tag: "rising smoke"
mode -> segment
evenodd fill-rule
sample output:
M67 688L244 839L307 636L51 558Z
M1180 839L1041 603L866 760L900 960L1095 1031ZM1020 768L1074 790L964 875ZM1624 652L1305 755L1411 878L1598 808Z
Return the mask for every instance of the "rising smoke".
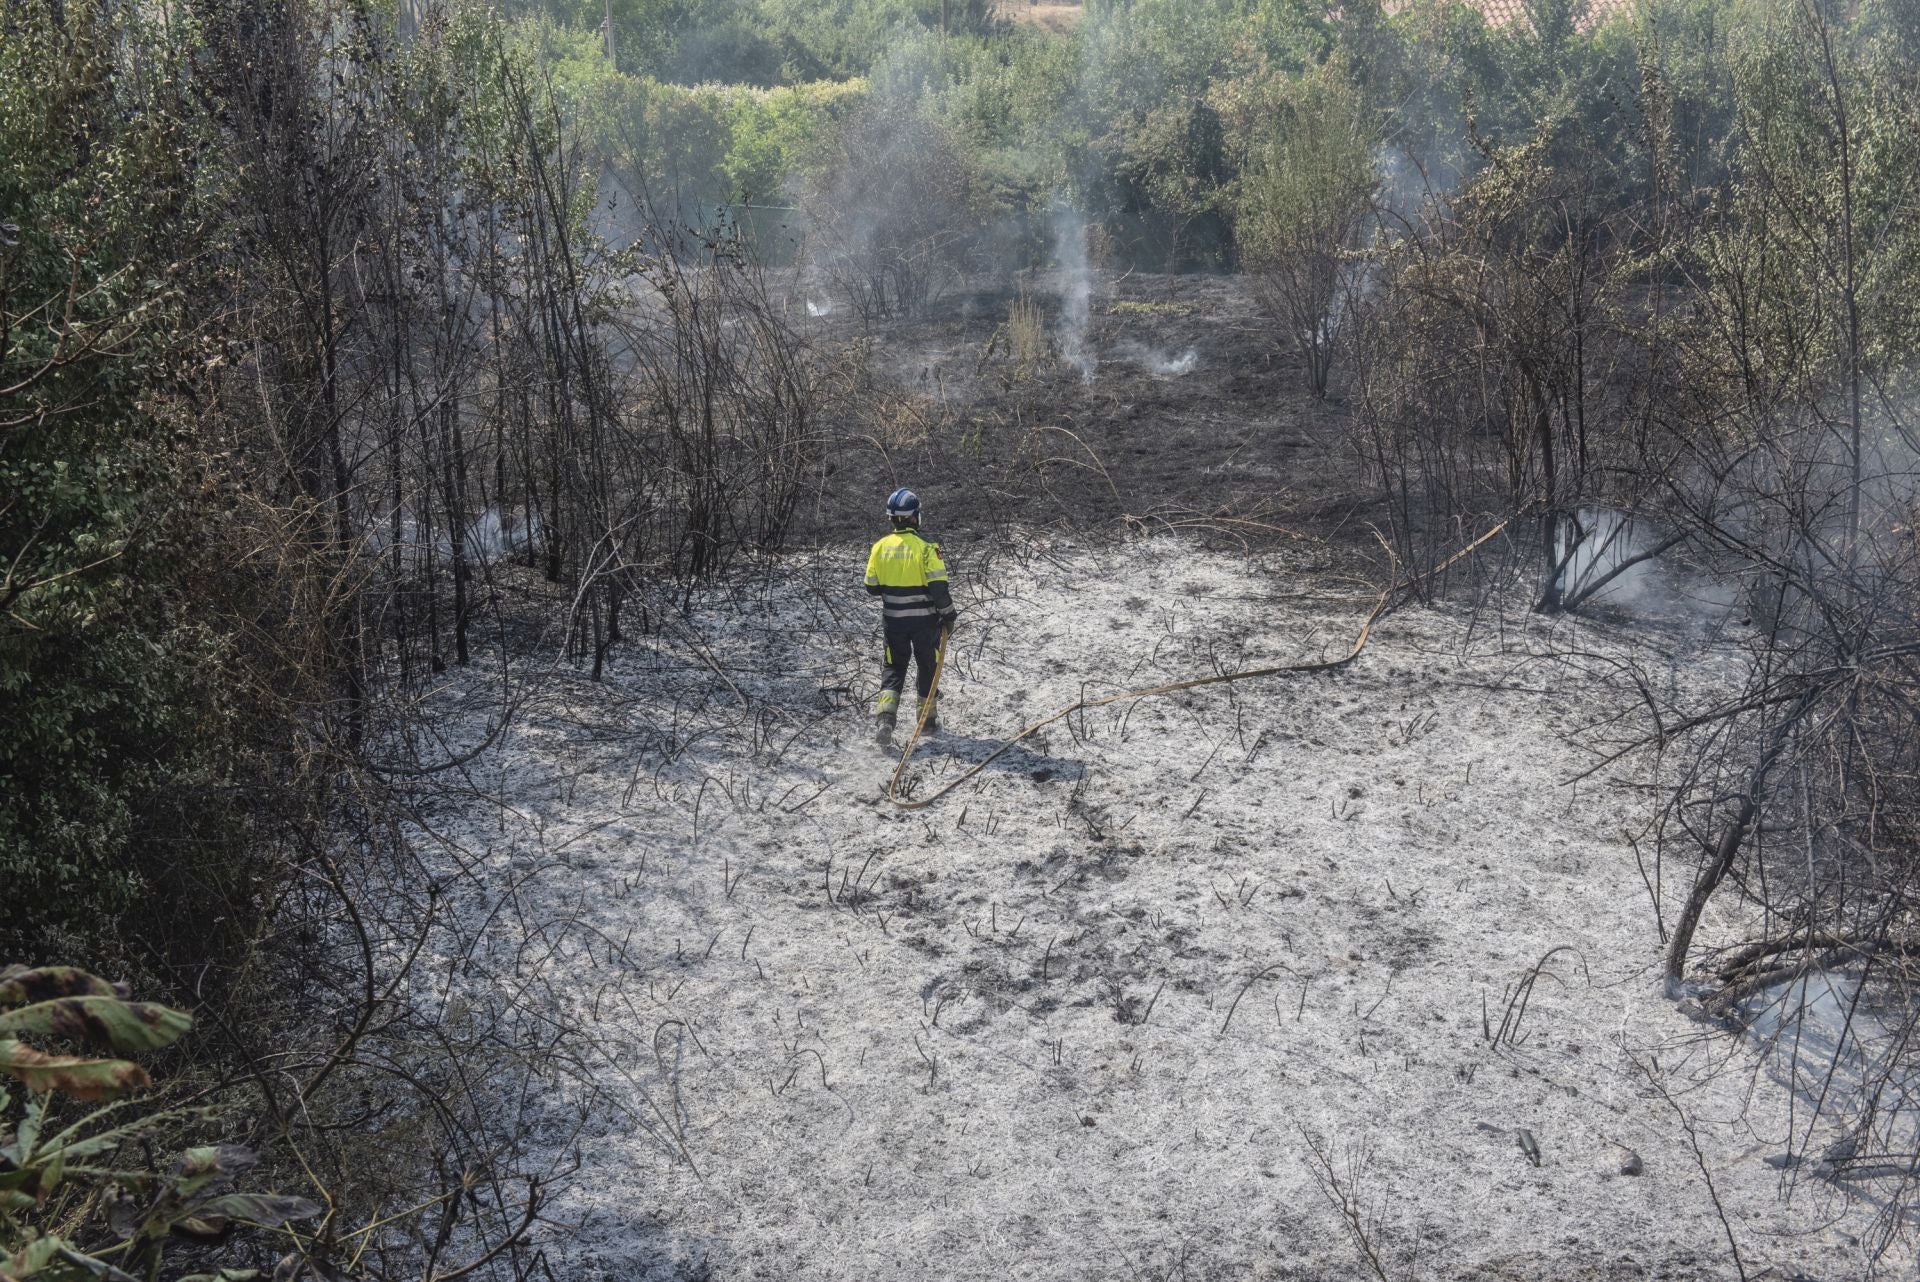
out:
M539 536L539 521L533 516L503 516L498 508L489 506L468 523L465 541L465 553L476 561L490 563L527 547ZM396 546L415 551L431 546L435 555L445 557L451 554L451 541L444 527L434 527L430 537L423 537L422 523L410 509L400 514L397 540L391 523L384 521L370 525L365 536L366 547L376 554L388 551Z
M1644 552L1644 541L1632 517L1610 509L1584 508L1577 512L1575 521L1561 521L1556 537L1555 556L1561 567L1559 589L1567 597L1581 595L1598 585L1593 599L1619 605L1630 604L1642 596L1649 586L1652 570L1650 562L1634 560Z
M1075 211L1063 208L1056 212L1053 220L1055 257L1060 275L1061 313L1056 337L1062 361L1078 370L1084 382L1093 382L1097 362L1088 347L1092 290L1085 219Z
M1198 349L1190 348L1178 353L1153 349L1135 342L1124 342L1113 348L1115 357L1133 362L1156 377L1165 378L1180 377L1190 373L1199 365Z

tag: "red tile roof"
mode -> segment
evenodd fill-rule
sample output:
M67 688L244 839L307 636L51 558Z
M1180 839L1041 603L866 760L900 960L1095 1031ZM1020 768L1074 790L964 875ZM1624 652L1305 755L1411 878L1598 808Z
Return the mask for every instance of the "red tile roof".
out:
M1524 23L1528 21L1525 0L1454 0L1480 12L1489 27L1497 29L1516 21ZM1577 29L1583 32L1590 32L1615 13L1630 12L1634 0L1587 0L1587 11L1577 23ZM1390 0L1386 7L1390 13L1405 6Z

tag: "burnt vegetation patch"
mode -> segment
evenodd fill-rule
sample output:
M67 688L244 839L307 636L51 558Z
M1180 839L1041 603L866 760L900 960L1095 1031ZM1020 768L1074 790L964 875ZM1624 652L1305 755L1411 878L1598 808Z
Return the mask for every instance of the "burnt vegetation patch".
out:
M1255 1274L1317 1241L1301 1271L1426 1276L1422 1192L1496 1189L1516 1224L1473 1221L1448 1268L1523 1277L1912 1273L1920 1152L1920 738L1919 29L1911 3L1772 0L1438 7L1130 0L1088 6L953 0L630 0L136 7L21 0L0 21L0 1206L0 1269L9 1279L161 1275L164 1242L187 1236L197 1276L501 1282L749 1271L858 1276L950 1260L953 1276ZM923 491L965 614L946 651L941 733L886 760L862 723L876 658L856 561L890 489ZM926 1227L953 1216L1022 1226L1019 1254ZM1085 1148L1074 1184L1028 1135L1065 1129ZM1655 1223L1646 1266L1605 1256ZM132 1058L168 1048L165 1097ZM1530 1241L1570 1223L1560 1264Z

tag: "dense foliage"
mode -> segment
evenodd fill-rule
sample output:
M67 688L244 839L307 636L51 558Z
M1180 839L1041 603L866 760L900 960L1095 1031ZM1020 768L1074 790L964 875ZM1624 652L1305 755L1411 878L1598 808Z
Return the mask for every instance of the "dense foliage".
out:
M1480 163L1480 143L1518 143L1547 128L1557 156L1607 156L1621 197L1643 191L1649 153L1639 87L1657 74L1671 97L1671 142L1694 185L1722 181L1732 112L1725 34L1736 6L1723 0L1658 3L1640 20L1622 8L1598 24L1570 0L1541 0L1530 20L1491 30L1472 6L1422 2L1387 15L1376 3L1343 6L1337 17L1303 0L1116 0L1091 4L1064 34L1018 20L1021 7L903 0L847 0L839 5L768 0L724 7L665 0L631 0L582 12L563 4L521 9L563 59L569 81L604 105L593 132L657 193L670 188L685 217L717 221L743 202L787 206L831 149L833 129L864 96L907 102L950 136L984 177L1003 219L1068 202L1101 228L1109 256L1123 262L1229 265L1237 261L1238 192L1246 166L1275 145L1270 120L1285 85L1319 76L1331 57L1374 115L1382 165L1403 203L1452 188ZM1015 264L1044 254L1044 238L1015 237L1001 250ZM762 249L790 253L787 242L768 240Z
M226 793L242 748L222 674L227 640L194 605L213 584L195 572L216 540L223 507L203 486L203 443L185 406L165 394L204 353L184 304L184 260L202 217L194 155L204 140L174 71L185 48L132 16L98 22L34 8L10 10L0 58L0 280L0 610L0 876L10 907L0 940L36 922L71 934L116 917L158 881L218 874L205 849L223 844L232 817ZM119 74L116 41L139 42L149 54L138 75Z

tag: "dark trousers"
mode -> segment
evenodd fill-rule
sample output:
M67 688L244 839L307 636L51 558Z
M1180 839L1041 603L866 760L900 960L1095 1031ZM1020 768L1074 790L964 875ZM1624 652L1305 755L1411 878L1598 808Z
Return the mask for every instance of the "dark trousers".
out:
M923 700L931 689L941 634L939 619L930 618L888 623L884 625L885 651L882 689L898 693L904 691L907 668L910 658L916 669L916 692Z

